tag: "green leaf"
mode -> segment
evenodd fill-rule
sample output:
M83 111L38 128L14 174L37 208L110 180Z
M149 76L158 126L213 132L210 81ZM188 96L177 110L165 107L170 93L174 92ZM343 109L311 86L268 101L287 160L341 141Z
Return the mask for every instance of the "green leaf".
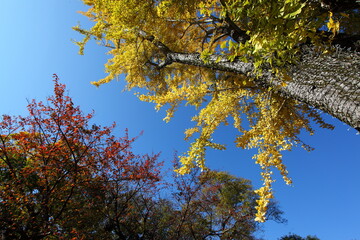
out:
M301 13L302 9L305 5L305 3L304 3L302 4L301 4L295 8L293 12L289 13L284 16L284 19L294 19L297 15Z

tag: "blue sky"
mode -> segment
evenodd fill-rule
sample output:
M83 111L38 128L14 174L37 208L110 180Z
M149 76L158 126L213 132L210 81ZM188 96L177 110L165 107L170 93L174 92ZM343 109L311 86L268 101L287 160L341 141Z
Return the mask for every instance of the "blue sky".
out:
M80 22L84 27L90 23L76 11L85 9L80 0L37 0L31 1L13 0L3 1L0 11L0 29L3 36L0 40L0 114L26 115L27 99L45 100L46 96L51 95L53 89L52 74L56 73L66 85L75 104L80 105L84 112L95 110L94 122L103 125L109 125L115 121L118 125L116 132L120 137L126 127L132 136L138 135L143 129L143 134L136 143L134 150L141 153L162 152L161 158L170 165L174 150L184 153L189 145L183 141L183 130L192 126L190 119L195 110L188 107L181 108L170 123L163 123L164 111L156 112L152 104L140 102L132 92L122 92L124 84L120 79L98 88L90 85L90 81L95 81L105 76L103 65L108 57L105 50L91 42L85 50L85 56L77 55L78 49L70 39L80 40L81 36L70 28ZM330 116L324 117L337 128L333 131L319 129L314 136L303 135L303 140L315 148L315 151L309 153L299 148L285 154L284 159L294 183L291 187L285 185L279 177L274 185L275 195L288 220L287 224L264 223L264 231L258 234L268 240L275 240L291 232L302 236L315 235L324 240L360 240L360 173L360 136L352 129ZM228 145L227 151L208 151L207 162L210 168L227 171L234 175L250 179L255 187L260 187L259 167L256 166L251 158L251 152L234 148L233 138L237 133L229 127L222 127L216 135L217 140Z

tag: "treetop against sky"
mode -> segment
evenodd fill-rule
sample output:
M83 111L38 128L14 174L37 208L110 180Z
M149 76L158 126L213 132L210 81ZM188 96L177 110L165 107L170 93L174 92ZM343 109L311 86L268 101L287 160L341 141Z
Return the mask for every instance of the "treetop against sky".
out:
M336 1L308 1L294 0L272 1L255 0L249 1L227 1L223 0L201 1L192 0L176 1L121 1L91 0L83 2L91 7L82 13L94 22L94 26L87 30L78 26L73 28L84 36L83 41L77 42L83 55L85 44L93 37L100 45L108 48L111 56L105 66L108 76L92 84L98 86L111 81L121 74L125 74L126 89L140 88L146 91L138 96L140 100L155 103L157 110L168 105L165 121L169 121L180 104L184 102L198 109L198 113L191 119L197 124L185 131L186 139L194 139L187 153L180 157L182 165L177 171L181 174L189 173L195 166L205 169L205 153L208 148L223 150L225 146L214 141L213 134L220 124L229 124L229 119L240 134L235 138L236 146L245 149L257 149L258 153L252 156L261 167L264 184L257 192L261 197L258 201L257 221L264 221L268 203L272 197L273 169L277 169L287 184L292 183L282 159L282 153L298 145L311 150L299 137L301 130L314 134L312 123L317 123L320 127L332 129L333 126L324 122L318 110L323 110L356 129L360 129L360 108L358 83L360 78L360 55L355 41L360 40L358 33L351 25L359 19L359 2L347 1L341 4Z

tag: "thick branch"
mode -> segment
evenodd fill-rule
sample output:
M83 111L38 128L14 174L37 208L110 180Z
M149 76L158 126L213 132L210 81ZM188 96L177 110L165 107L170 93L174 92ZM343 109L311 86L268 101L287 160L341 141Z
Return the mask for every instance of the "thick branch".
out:
M216 70L232 72L244 74L247 74L252 72L254 68L252 63L247 63L239 61L235 61L231 62L225 57L218 55L212 55L208 57L206 61L202 60L199 53L183 53L169 52L166 56L171 62L175 62L190 65L202 67L209 68Z
M227 34L238 43L244 43L250 39L250 36L243 30L238 27L231 19L228 13L226 11L226 14L225 19L224 19L228 26L227 29ZM225 2L223 1L225 0L220 0L222 6L225 8L227 7Z

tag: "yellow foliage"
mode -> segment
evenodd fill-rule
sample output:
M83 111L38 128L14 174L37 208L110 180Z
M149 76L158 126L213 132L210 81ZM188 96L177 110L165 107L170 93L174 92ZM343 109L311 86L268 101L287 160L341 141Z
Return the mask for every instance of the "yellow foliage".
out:
M206 170L205 161L206 148L225 149L224 145L214 142L213 135L220 124L229 124L229 120L240 134L235 140L238 147L246 149L256 148L259 152L252 157L261 168L264 186L255 191L259 194L257 221L264 221L267 205L272 197L272 169L278 169L287 184L292 184L282 160L282 152L302 143L297 137L302 129L314 133L308 122L312 119L327 127L316 111L293 100L285 99L274 92L257 85L252 81L253 76L260 76L262 67L271 67L276 75L282 79L280 86L284 87L291 79L286 73L285 64L296 62L300 44L304 43L310 39L315 45L319 45L321 36L316 31L326 24L334 34L339 31L340 23L331 15L314 13L313 6L301 0L283 0L275 1L253 0L165 0L151 1L129 0L82 0L91 7L83 14L96 23L90 30L84 30L80 26L73 28L85 36L84 40L78 43L82 54L85 43L93 37L102 45L110 48L109 54L113 56L105 65L108 77L92 83L97 86L107 83L123 73L127 84L127 89L140 88L147 90L142 94L138 94L139 100L156 103L156 110L168 105L166 121L170 121L177 107L183 102L198 109L198 113L193 119L195 126L185 131L186 139L194 138L188 151L180 159L182 166L175 171L181 174L189 173L196 165ZM204 62L208 62L210 55L226 56L229 60L240 59L245 62L253 61L255 72L252 77L202 68L195 66L176 63L166 65L166 53L158 47L160 43L175 53L198 53ZM237 42L220 32L229 18L250 37L247 42Z
M333 13L331 12L329 12L329 20L327 24L328 29L333 33L333 35L337 34L340 30L340 22L336 20L334 20Z

